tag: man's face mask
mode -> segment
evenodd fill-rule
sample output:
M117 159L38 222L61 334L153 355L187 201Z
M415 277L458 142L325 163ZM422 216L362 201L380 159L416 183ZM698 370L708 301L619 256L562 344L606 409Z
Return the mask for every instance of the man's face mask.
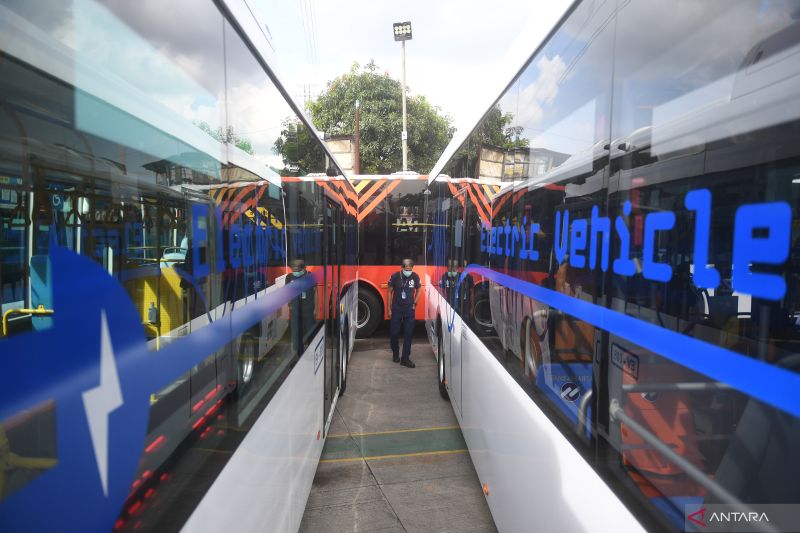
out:
M292 271L292 275L295 277L299 277L305 274L305 269L300 269L302 270L298 270Z
M413 271L409 270L403 270L403 275L406 277L410 277Z
M458 272L456 271L449 271L448 274L448 276L452 277L456 277L458 274Z

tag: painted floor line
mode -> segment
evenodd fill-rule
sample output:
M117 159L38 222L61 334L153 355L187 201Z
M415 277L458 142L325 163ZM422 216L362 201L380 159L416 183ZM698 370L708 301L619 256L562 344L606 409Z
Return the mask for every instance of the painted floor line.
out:
M468 449L459 449L457 450L450 450L427 452L421 452L402 454L395 454L378 456L332 459L321 459L319 463L337 463L361 461L377 460L397 458L426 456L439 455L462 453L468 452Z
M454 425L450 426L445 426L425 428L420 428L374 432L343 434L329 435L325 438L329 439L353 437L377 435L381 435L401 433L445 430L458 429L459 425Z

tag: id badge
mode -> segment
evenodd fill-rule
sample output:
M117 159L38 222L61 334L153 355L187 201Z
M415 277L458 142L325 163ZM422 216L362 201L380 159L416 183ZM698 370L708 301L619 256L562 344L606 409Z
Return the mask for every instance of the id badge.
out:
M406 292L404 289L401 293L401 299L404 300L406 299Z

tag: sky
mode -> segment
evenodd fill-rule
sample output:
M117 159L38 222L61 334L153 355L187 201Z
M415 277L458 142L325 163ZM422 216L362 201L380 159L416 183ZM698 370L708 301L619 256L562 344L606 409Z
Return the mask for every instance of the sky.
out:
M406 77L410 94L423 95L451 118L459 131L470 128L489 106L569 5L565 0L499 0L492 2L469 0L408 0L400 3L371 0L342 0L335 2L320 0L249 0L267 26L278 61L280 75L296 100L302 102L309 91L312 96L322 92L328 82L348 71L353 62L363 65L372 60L392 77L399 80L401 76L401 44L394 41L392 23L411 21L414 38L406 44Z
M280 169L284 162L274 148L284 121L295 113L213 3L194 0L73 0L71 6L52 0L52 10L26 0L5 0L2 5L36 26L47 38L76 53L75 84L111 103L140 117L221 161L237 150L212 140L197 125L206 122L212 130L225 125L252 145L251 163ZM363 65L372 60L393 78L400 79L401 45L393 40L392 22L411 21L414 38L407 43L407 82L411 95L422 95L448 115L458 130L439 162L447 159L546 37L570 5L570 0L423 0L390 3L377 0L245 0L265 29L274 53L268 59L289 94L299 103L324 91L328 82L349 71L354 61ZM627 72L626 84L645 96L613 135L620 138L643 126L676 122L686 111L731 97L735 79L728 74L760 39L799 20L796 0L724 4L691 2L654 11L653 5L627 4L612 35L627 52L615 60L615 70ZM598 34L586 16L596 10L610 10L608 3L583 2L534 59L499 105L513 115L532 146L573 154L609 140L597 123L605 123L593 96L602 82L612 44L610 31ZM119 143L131 143L124 128L112 128L88 111L81 127ZM189 149L185 147L153 142L152 155L163 158ZM665 84L665 68L676 82ZM187 24L175 26L174 21L187 16ZM731 28L740 28L732 42Z
M378 0L246 0L249 7L266 29L274 55L269 58L288 92L301 107L307 97L319 95L332 80L349 71L354 61L364 66L371 60L396 80L401 78L401 44L394 41L392 23L411 21L414 38L406 43L408 93L424 96L450 118L459 133L466 135L499 95L570 4L569 0L497 0L492 3L473 0L410 0L392 3ZM85 83L91 86L95 68L141 92L141 96L125 102L154 100L173 114L152 110L160 124L180 125L182 138L197 137L196 124L207 123L213 131L225 122L252 145L255 161L279 169L283 161L273 148L281 130L281 122L293 113L269 79L229 30L223 39L223 18L212 2L145 0L73 0L70 9L53 0L53 9L42 10L26 0L9 0L12 11L19 13L67 48L75 50L88 67ZM163 158L180 148L162 145ZM175 27L174 21L186 16L188 23ZM205 147L204 151L224 151L224 147ZM203 135L192 144L202 145ZM224 152L212 156L225 159ZM128 139L113 137L119 143Z

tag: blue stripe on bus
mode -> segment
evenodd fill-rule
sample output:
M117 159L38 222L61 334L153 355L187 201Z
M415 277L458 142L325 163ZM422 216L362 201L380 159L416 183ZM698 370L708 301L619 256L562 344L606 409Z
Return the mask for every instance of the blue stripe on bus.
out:
M96 299L109 314L112 344L117 342L113 321L115 316L136 317L125 321L125 326L135 332L136 341L121 351L117 358L121 380L131 369L142 368L148 369L141 375L147 382L138 384L150 392L161 390L224 347L246 331L321 282L321 271L311 272L275 290L265 297L252 301L230 313L229 319L215 321L192 331L189 335L174 338L153 353L146 344L140 320L128 295L122 291L122 287L96 263L85 257L58 246L52 246L49 252L53 267L54 306L56 310L53 329L16 335L4 341L2 354L32 354L51 351L65 342L72 347L81 343L81 335L86 335L86 331L61 331L59 317L65 314L85 315L85 320L90 321L89 298L80 299L72 296L97 292ZM51 399L55 396L54 390L61 392L87 369L64 364L63 368L48 367L37 357L17 358L0 375L0 422ZM99 317L100 309L90 309ZM125 307L125 313L116 310Z
M220 320L193 331L187 336L169 343L158 351L158 356L164 360L158 368L157 383L151 385L156 391L170 384L188 370L236 339L246 331L279 310L306 291L313 289L322 276L319 272L309 272L308 274L277 289L266 297L254 300L230 312L230 321Z
M721 382L796 417L800 417L800 374L795 373L701 340L678 333L607 308L566 295L530 282L524 281L479 265L471 264L461 273L458 287L468 273L475 273L519 293L532 298L627 340L713 380Z

